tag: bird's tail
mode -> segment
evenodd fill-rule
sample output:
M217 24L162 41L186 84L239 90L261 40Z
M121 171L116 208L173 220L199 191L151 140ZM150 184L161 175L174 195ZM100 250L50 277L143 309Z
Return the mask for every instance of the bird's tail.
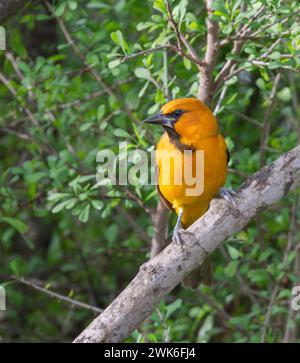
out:
M213 271L212 264L210 256L208 256L199 268L196 269L191 272L183 279L182 284L184 288L189 288L193 290L194 290L201 284L207 285L211 285L212 281L212 277Z

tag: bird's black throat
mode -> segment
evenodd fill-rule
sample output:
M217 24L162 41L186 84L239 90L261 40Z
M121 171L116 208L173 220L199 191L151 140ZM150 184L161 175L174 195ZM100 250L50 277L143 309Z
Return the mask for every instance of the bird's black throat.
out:
M165 127L164 128L164 129L167 133L171 142L175 145L176 148L182 152L185 150L194 150L194 148L190 146L183 144L180 140L180 135L176 132L175 128Z

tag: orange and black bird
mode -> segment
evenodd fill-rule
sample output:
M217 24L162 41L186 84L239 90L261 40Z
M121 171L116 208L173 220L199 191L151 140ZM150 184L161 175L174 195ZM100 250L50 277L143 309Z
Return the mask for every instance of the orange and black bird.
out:
M159 157L156 157L157 167L157 189L161 199L168 208L177 213L178 217L173 234L174 242L180 242L180 230L188 227L208 210L211 201L215 196L220 196L234 204L234 192L223 187L226 180L229 155L224 138L220 133L217 121L211 110L202 102L194 98L181 98L170 101L164 105L159 113L149 117L143 122L162 126L165 131L158 143L156 149ZM201 283L210 284L212 271L209 257L202 266L187 276L182 283L186 287L195 288ZM194 176L198 175L195 171L199 162L196 156L196 150L203 150L203 157L201 167L203 172L202 185L202 193L195 195L191 195L186 191L192 187L186 184L182 176L189 172ZM169 152L172 156L170 164L164 162L164 155L168 155ZM182 183L175 178L179 173ZM191 151L185 155L185 150Z

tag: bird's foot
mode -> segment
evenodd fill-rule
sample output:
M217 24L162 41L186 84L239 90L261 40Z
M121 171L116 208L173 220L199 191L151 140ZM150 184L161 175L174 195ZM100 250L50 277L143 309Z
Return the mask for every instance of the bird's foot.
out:
M236 207L236 204L234 199L236 196L237 195L235 191L231 189L228 189L223 187L219 191L219 196L224 199L231 204Z
M183 241L181 235L181 234L183 231L184 230L180 227L175 227L175 228L173 232L172 241L173 241L177 244L181 246L183 245Z
M181 221L183 213L183 209L181 208L180 208L177 221L175 226L174 228L172 240L177 244L182 245L182 240L180 234L183 230L182 227L182 223Z
M182 228L182 222L181 222L183 214L183 210L184 209L180 208L177 221L174 229L173 234L172 240L177 244L181 246L185 245L184 244L184 240L182 237L182 235L193 235L192 233Z
M177 245L184 246L185 242L183 237L189 235L193 236L194 235L190 232L180 227L179 228L175 228L173 234L172 241L176 243Z

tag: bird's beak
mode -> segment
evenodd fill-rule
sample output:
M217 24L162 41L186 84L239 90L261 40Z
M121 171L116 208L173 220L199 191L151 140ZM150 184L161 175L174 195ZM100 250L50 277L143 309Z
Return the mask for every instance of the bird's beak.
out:
M164 127L168 127L173 129L174 125L174 120L172 117L165 115L162 114L162 113L158 113L154 115L153 115L142 121L143 124L146 123L154 124L163 126Z

